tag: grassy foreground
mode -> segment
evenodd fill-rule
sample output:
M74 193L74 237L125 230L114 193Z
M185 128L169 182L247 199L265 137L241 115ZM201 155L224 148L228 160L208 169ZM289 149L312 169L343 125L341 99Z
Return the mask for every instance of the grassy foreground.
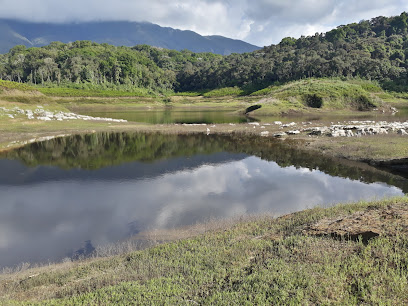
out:
M175 304L180 305L203 304L238 305L261 304L382 304L387 305L406 304L408 300L408 240L407 231L408 197L380 201L342 205L326 209L316 208L278 218L260 217L255 220L238 222L221 230L210 230L195 237L163 244L141 251L105 258L91 259L83 262L67 263L0 275L0 304L40 304L53 305L76 304ZM322 224L341 224L343 236L333 237L333 232L314 234L313 227ZM363 239L346 239L348 229L355 232L357 227L366 232L370 230L380 235L367 241Z

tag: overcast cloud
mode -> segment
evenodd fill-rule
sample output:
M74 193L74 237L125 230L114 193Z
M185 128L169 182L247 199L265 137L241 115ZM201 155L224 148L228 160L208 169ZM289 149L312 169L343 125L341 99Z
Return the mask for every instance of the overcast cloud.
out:
M392 16L408 10L408 1L404 0L261 0L151 0L147 1L129 0L72 0L68 1L56 0L0 0L0 18L17 18L21 20L44 22L68 22L110 20L146 21L184 30L192 30L204 35L221 35L246 41L261 46L277 43L285 36L299 37L303 35L312 35L317 32L324 32L340 25L380 16Z

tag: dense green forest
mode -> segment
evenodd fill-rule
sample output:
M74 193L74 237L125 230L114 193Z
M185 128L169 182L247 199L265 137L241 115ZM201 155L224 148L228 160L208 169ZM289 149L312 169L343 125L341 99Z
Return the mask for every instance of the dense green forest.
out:
M158 92L173 91L192 91L237 86L242 88L259 89L275 83L314 77L341 77L348 78L357 77L379 81L386 89L401 90L408 88L407 72L408 64L408 14L404 12L399 17L378 17L339 27L328 32L300 38L284 38L281 42L250 53L222 56L209 53L196 53L185 50L180 52L142 45L131 47L117 47L106 44L99 44L88 41L79 41L66 44L55 42L47 46L38 48L14 47L6 54L0 55L0 79L46 86L54 86L86 88L111 88L125 90L131 90L135 88L147 88Z

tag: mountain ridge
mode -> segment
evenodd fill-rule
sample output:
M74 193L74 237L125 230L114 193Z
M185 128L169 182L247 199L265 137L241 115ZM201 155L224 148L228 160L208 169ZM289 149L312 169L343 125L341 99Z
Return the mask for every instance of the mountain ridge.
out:
M217 35L203 36L195 32L188 30L181 30L168 27L162 27L156 24L145 22L113 21L102 21L58 24L54 23L37 23L7 19L0 19L0 53L6 53L13 47L20 44L29 47L39 47L47 45L54 41L58 41L67 43L79 40L88 40L99 43L108 43L117 46L132 46L144 44L167 49L181 50L186 49L195 52L211 52L216 54L227 55L234 53L242 53L251 52L260 49L260 47L241 41Z

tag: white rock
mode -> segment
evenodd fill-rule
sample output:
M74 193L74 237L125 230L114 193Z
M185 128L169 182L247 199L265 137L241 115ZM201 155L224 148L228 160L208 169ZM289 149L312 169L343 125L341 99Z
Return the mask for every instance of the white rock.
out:
M296 125L296 123L294 122L293 122L286 124L282 125L282 127L291 127Z
M48 117L37 117L38 120L47 121L51 121L52 119Z
M329 135L329 136L334 137L344 137L346 136L346 132L343 130L336 130L332 131Z
M399 129L397 132L397 134L402 135L408 135L408 133L404 130L406 129Z
M274 134L273 133L273 137L280 138L288 135L284 132L279 132Z
M346 131L346 136L349 137L353 137L354 135L354 133L350 130L346 130L345 133Z

